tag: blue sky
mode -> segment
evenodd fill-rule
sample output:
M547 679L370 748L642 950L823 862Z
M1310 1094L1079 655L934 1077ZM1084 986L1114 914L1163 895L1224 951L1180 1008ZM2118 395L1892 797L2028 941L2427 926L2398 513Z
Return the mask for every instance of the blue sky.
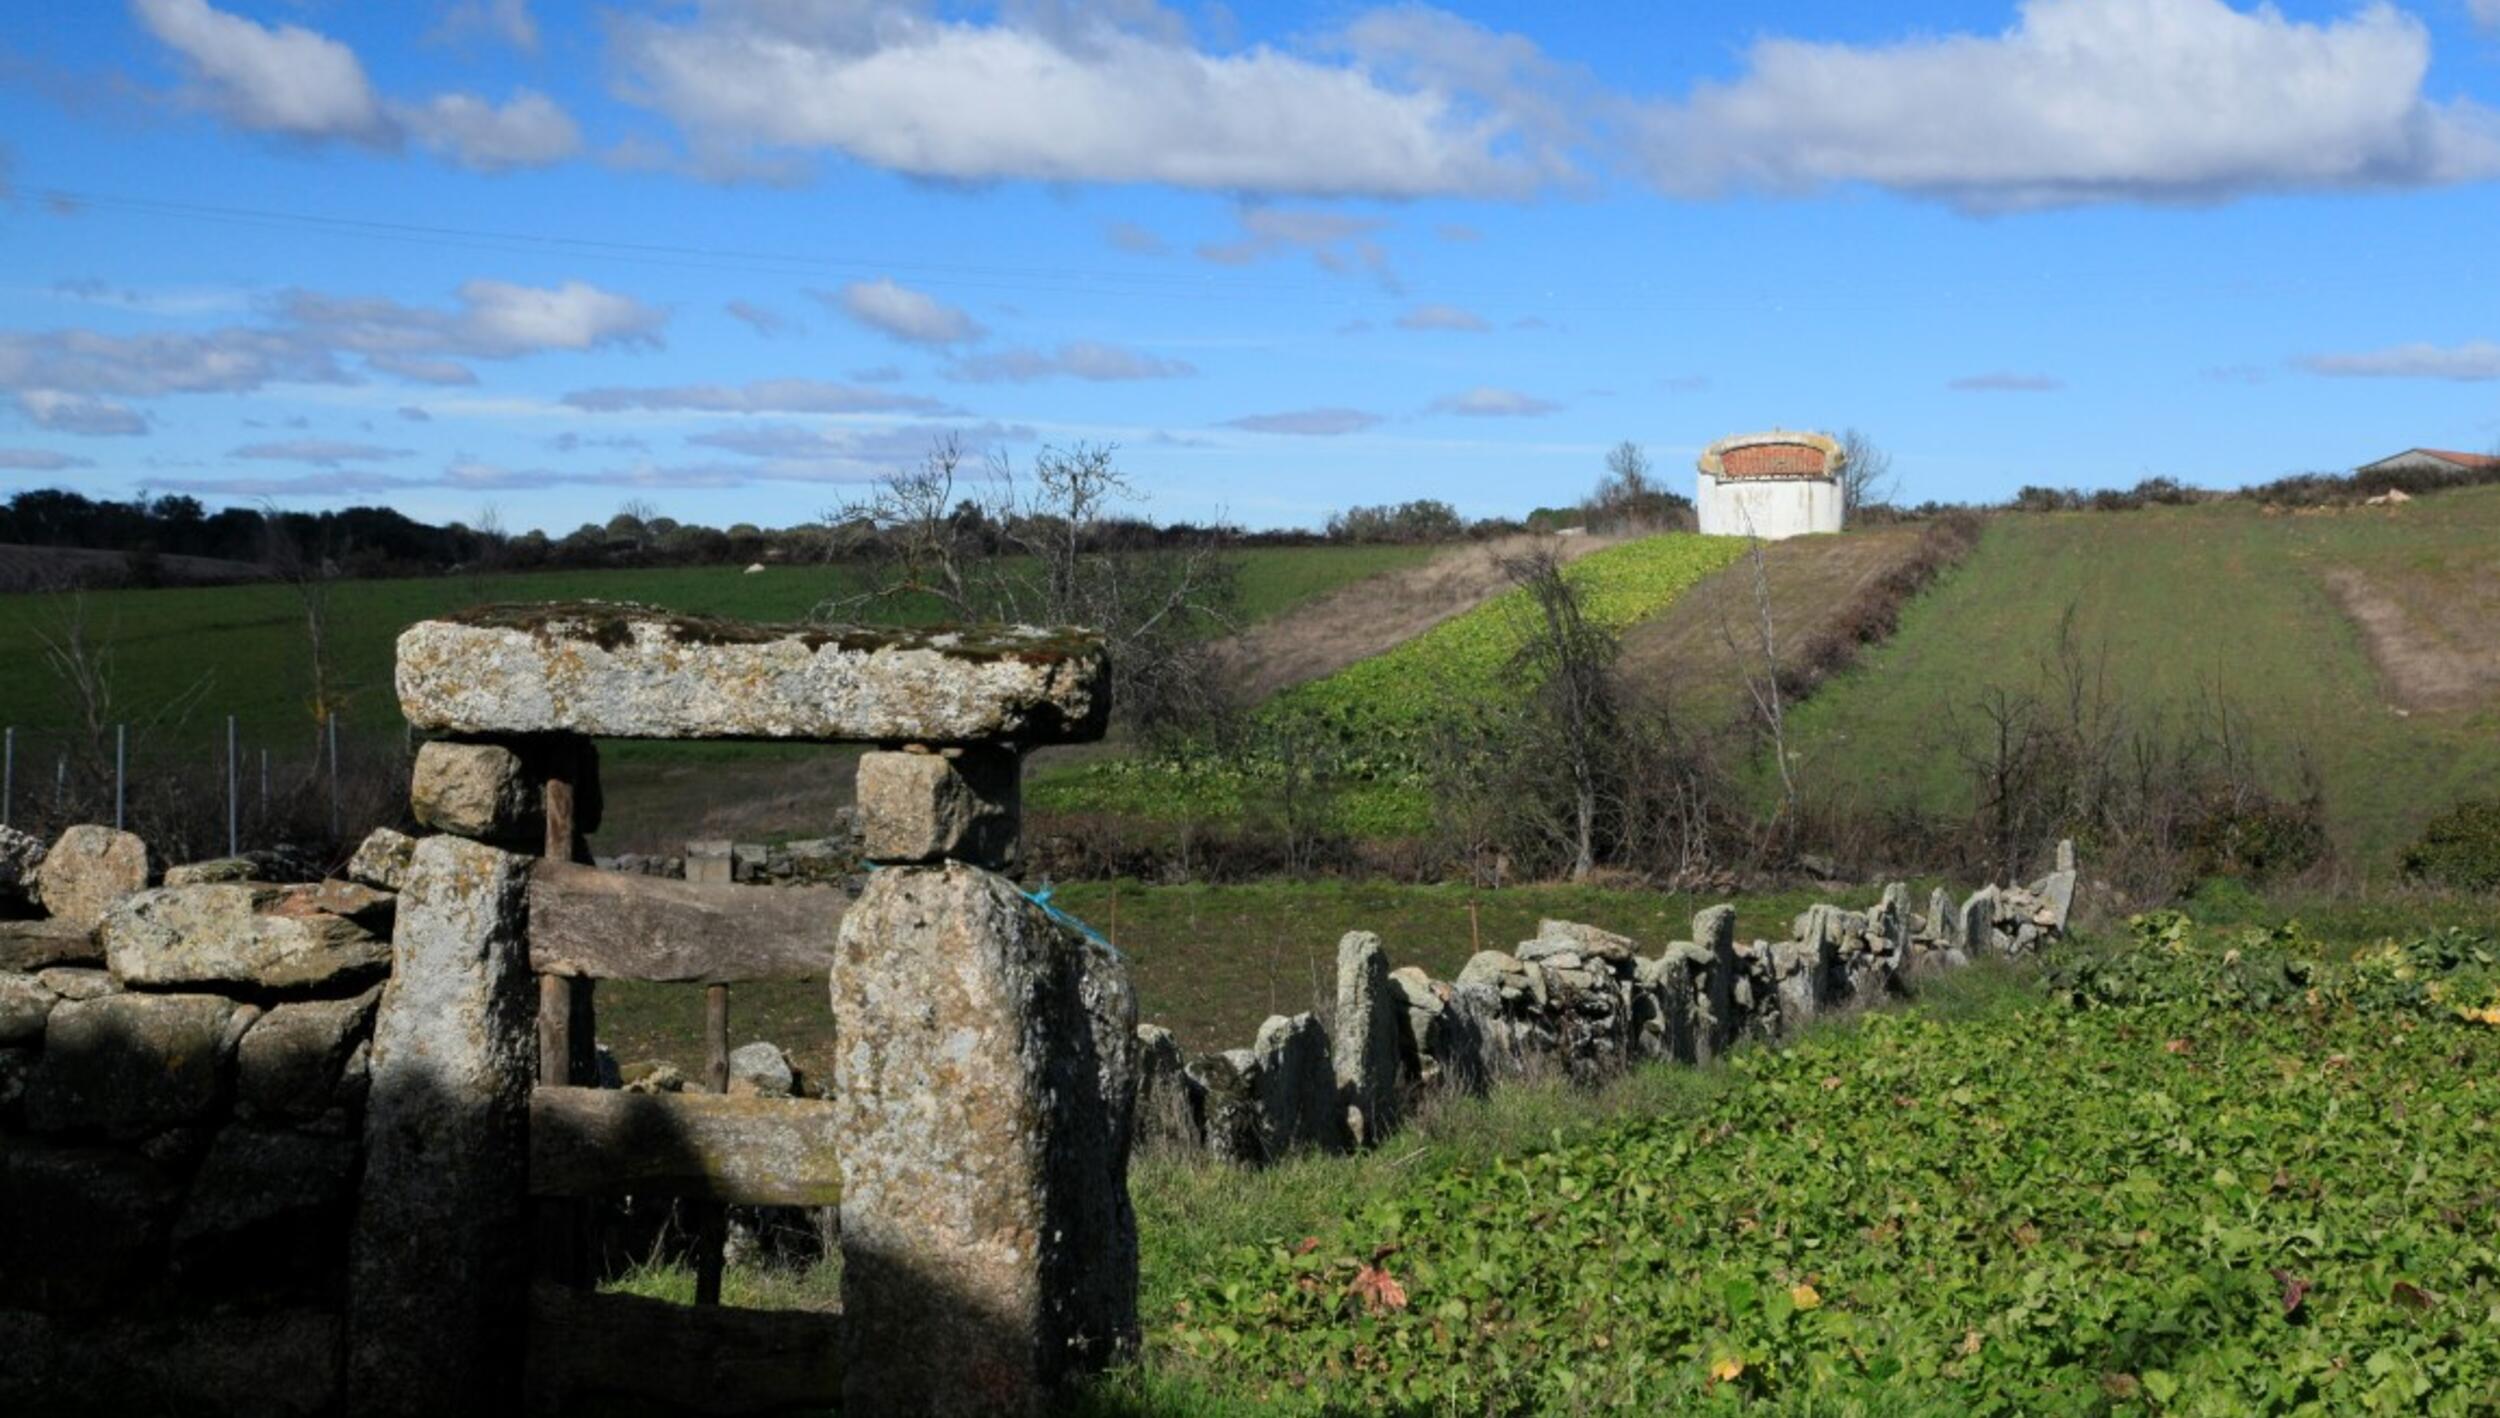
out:
M803 522L947 431L1021 462L1046 443L1112 441L1160 515L1298 526L1347 504L1437 495L1478 516L1577 498L1625 437L1681 478L1709 439L1757 427L1860 427L1893 453L1909 499L1998 499L2027 481L2102 487L2160 474L2218 486L2361 461L2405 446L2500 447L2500 0L2233 6L2218 0L2080 0L1912 5L1156 5L1147 0L960 6L849 0L133 0L30 7L0 37L0 486L192 492L213 503L389 503L417 516L565 530L637 498L685 521Z

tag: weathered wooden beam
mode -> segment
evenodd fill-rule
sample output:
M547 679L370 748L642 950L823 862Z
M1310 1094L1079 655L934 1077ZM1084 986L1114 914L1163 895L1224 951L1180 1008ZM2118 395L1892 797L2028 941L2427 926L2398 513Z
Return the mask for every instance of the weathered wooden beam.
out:
M839 924L849 902L843 892L831 887L722 886L637 876L542 860L533 869L530 899L531 965L539 974L676 983L713 984L785 980L822 981L831 967Z
M586 1294L544 1285L532 1292L530 1350L531 1411L698 1414L721 1418L827 1410L840 1402L839 1316L828 1313L689 1307L630 1294Z
M686 1197L749 1205L818 1206L838 1204L841 1191L834 1104L823 1100L728 1097L705 1094L642 1094L592 1088L542 1086L533 1091L530 1108L530 1192L537 1196L638 1195Z

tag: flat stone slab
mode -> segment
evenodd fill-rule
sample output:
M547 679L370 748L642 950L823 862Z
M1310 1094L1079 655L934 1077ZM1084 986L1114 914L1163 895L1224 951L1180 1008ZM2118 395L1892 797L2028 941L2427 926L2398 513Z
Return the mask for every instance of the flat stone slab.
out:
M1085 631L1003 627L910 631L751 623L684 615L623 602L488 607L412 626L398 639L397 687L404 715L421 732L481 735L564 733L643 739L753 739L945 745L991 742L1031 745L1101 738L1110 708L1108 661L1099 638Z

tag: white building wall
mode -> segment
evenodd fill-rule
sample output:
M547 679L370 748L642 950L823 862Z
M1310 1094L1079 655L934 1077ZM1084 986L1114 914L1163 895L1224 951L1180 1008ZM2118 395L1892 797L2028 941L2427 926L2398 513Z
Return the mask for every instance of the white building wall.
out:
M1706 473L1698 474L1697 513L1699 532L1711 535L1755 536L1767 541L1818 533L1837 533L1843 529L1844 517L1841 489L1837 480L1805 477L1722 480Z

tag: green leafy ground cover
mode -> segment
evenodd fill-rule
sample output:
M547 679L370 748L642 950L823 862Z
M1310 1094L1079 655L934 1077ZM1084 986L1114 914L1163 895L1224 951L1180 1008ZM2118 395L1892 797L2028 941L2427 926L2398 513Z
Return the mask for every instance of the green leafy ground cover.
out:
M1514 589L1383 653L1278 695L1257 711L1248 755L1183 752L1154 757L1096 761L1038 777L1027 789L1029 802L1050 809L1167 818L1235 818L1288 772L1290 754L1325 753L1336 776L1353 784L1332 806L1336 826L1373 837L1407 835L1420 830L1430 813L1424 778L1450 716L1503 698L1506 668L1521 643L1526 596ZM1742 539L1666 534L1608 548L1573 563L1567 574L1583 591L1590 621L1620 633L1663 609L1699 580L1743 554Z
M1419 1173L1401 1190L1351 1188L1331 1221L1173 1235L1171 1178L1140 1184L1148 1256L1150 1357L1097 1393L1103 1412L1756 1410L1837 1413L2484 1412L2500 1397L2500 1141L2491 1123L2500 1088L2491 936L2454 932L2352 953L2291 927L2210 929L2163 914L2118 949L2081 958L1988 1009L1877 1014L1779 1051L1746 1051L1652 1115L1560 1137L1554 1145Z

